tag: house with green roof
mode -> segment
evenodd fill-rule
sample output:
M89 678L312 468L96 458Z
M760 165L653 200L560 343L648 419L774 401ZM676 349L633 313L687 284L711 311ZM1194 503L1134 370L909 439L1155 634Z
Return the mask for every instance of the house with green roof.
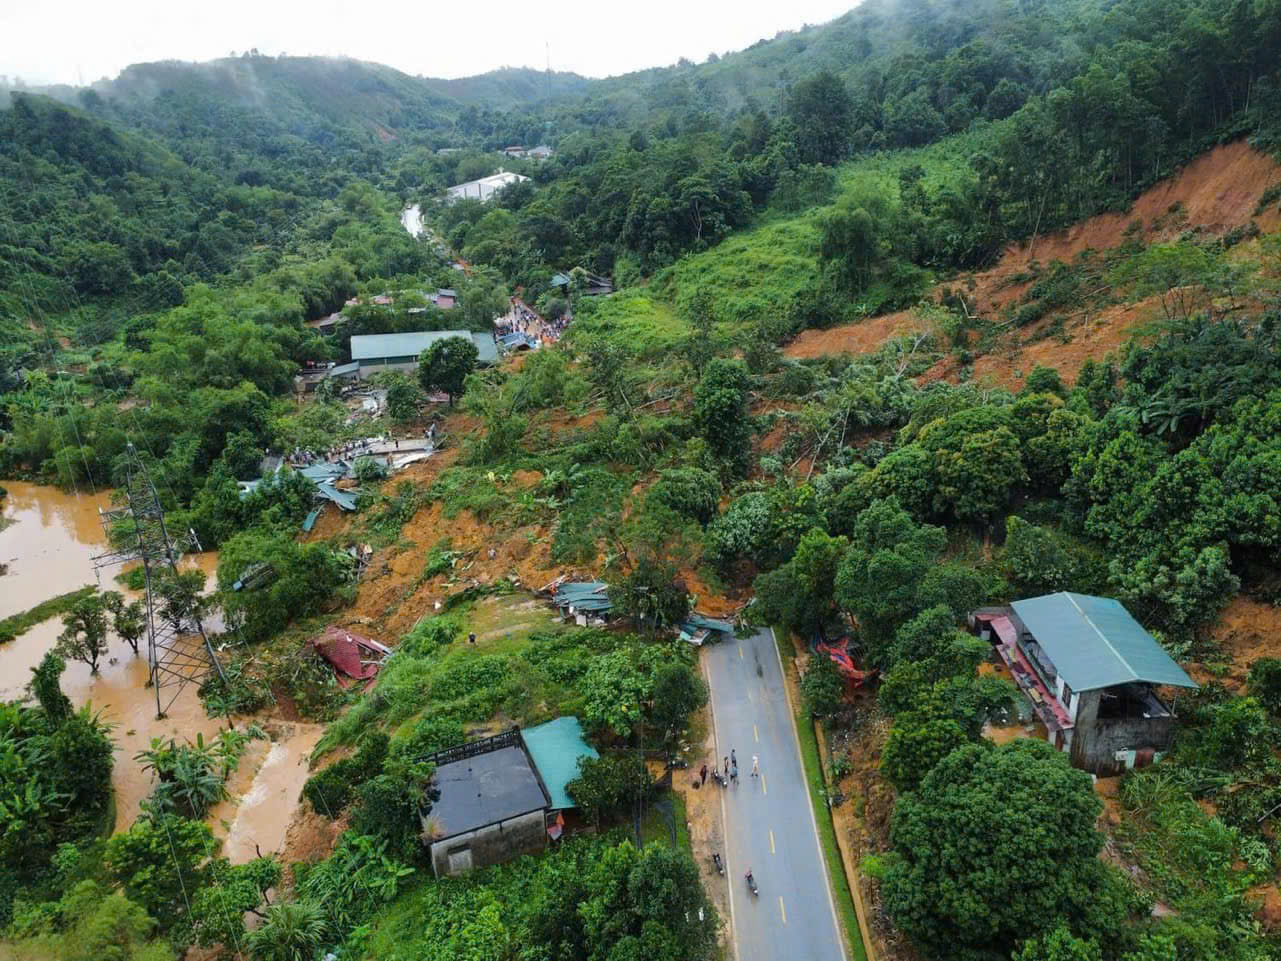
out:
M578 718L567 716L524 730L515 727L477 741L456 745L419 759L435 765L431 805L419 811L423 843L427 846L434 873L438 876L456 875L544 849L549 840L559 840L565 829L564 811L576 807L566 785L579 775L579 760L599 755L586 741Z
M1171 746L1177 719L1157 691L1198 687L1152 635L1115 599L1068 592L1058 593L1016 601L1007 607L979 609L968 618L974 632L991 643L1046 730L1047 740L1069 753L1074 765L1103 777L1151 763Z
M558 811L577 807L567 792L567 783L579 776L579 761L584 758L599 758L598 752L586 742L578 717L566 716L521 731L525 745L550 795L550 811Z
M477 363L481 366L493 365L498 359L497 345L492 332L475 332L463 330L405 332L386 334L354 335L349 339L352 362L357 365L359 379L365 379L376 373L388 370L407 372L416 369L420 355L437 341L454 337L472 341L476 345L478 353Z

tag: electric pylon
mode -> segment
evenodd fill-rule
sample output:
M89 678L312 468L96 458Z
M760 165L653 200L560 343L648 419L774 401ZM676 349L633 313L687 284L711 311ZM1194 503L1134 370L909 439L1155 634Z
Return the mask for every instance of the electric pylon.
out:
M183 689L190 683L201 684L213 674L226 680L217 655L207 636L199 611L159 611L158 580L166 574L176 574L184 549L201 550L196 534L190 530L176 538L171 536L165 523L164 512L147 468L130 442L126 454L125 506L100 512L100 519L110 541L114 532L119 540L119 524L126 522L125 547L93 557L95 567L99 569L133 560L140 561L144 575L149 665L149 684L155 689L158 718L163 718Z

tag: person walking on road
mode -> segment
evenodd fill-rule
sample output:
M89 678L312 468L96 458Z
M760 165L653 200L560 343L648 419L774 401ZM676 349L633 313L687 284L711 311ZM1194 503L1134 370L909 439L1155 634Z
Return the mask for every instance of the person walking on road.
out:
M758 756L754 754L752 757L752 767L751 776L755 777L759 776L759 760Z
M705 783L708 772L708 767L705 761L700 770L700 781L699 786L702 787Z
M727 756L723 758L723 763L724 775L727 779L729 775L729 770L730 762Z
M738 768L736 762L731 762L731 768L730 781L736 785L738 780Z
M730 758L731 764L736 767L737 763L736 754L734 749L732 748Z

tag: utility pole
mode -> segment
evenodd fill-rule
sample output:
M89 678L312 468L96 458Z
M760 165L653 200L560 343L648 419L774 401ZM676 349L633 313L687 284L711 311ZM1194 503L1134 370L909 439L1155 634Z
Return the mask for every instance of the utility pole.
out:
M213 675L225 680L224 672L197 610L177 625L158 614L157 582L163 575L177 574L184 547L200 550L198 539L191 529L178 538L171 537L165 523L164 512L149 472L131 442L127 446L125 494L127 505L107 511L100 510L100 520L110 540L113 529L120 521L131 524L125 547L93 557L97 570L133 560L140 561L144 575L149 667L148 685L155 689L158 719L163 718L183 689L190 683L200 684Z

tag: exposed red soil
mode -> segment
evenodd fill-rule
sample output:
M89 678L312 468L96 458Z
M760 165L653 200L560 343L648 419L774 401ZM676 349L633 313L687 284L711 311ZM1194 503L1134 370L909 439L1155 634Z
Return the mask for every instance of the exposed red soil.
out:
M1011 249L1002 260L1025 266L1034 258L1046 264L1055 259L1069 261L1087 247L1102 251L1119 245L1130 222L1141 219L1150 239L1173 239L1189 224L1215 235L1250 223L1262 193L1281 178L1281 166L1271 157L1252 148L1243 139L1216 148L1194 159L1173 175L1142 194L1128 212L1099 214L1066 230ZM1172 206L1181 205L1181 217L1169 216Z
M1237 694L1245 693L1249 670L1255 661L1264 657L1281 657L1281 608L1240 594L1226 608L1211 632L1211 638L1230 660L1230 666L1225 674L1221 666L1213 669L1205 664L1195 663L1188 666L1189 673L1199 684L1214 681L1221 683L1230 691Z
M812 329L804 331L785 347L782 353L797 360L843 353L871 353L893 337L923 329L927 323L919 318L914 310L905 310L866 319L857 323L824 329Z
M287 874L286 883L292 886L292 865L296 863L313 863L329 856L338 837L347 826L347 817L343 816L333 821L312 811L308 802L304 801L287 832L284 847L279 856L280 862L285 865Z
M1275 882L1254 888L1249 892L1251 897L1257 901L1258 905L1255 915L1265 930L1271 933L1281 930L1281 892Z
M976 383L1018 389L1026 375L1037 366L1054 367L1066 382L1071 383L1086 359L1099 359L1124 346L1138 329L1160 318L1162 312L1160 295L1155 295L1131 304L1112 306L1096 312L1075 315L1066 326L1067 343L1055 336L1044 336L1034 341L1015 342L1005 349L975 357L970 375ZM960 367L953 356L941 360L922 376L922 382L956 378Z
M1067 229L1009 247L991 269L957 277L934 290L936 298L947 288L965 295L979 315L990 317L1018 300L1033 282L1025 277L1034 263L1070 262L1085 250L1104 251L1121 245L1132 222L1141 222L1143 239L1148 243L1170 241L1191 228L1211 237L1254 223L1264 233L1281 229L1281 209L1275 203L1256 217L1255 210L1264 191L1281 180L1281 164L1240 140L1205 153L1139 197L1128 211L1099 214ZM1016 388L1024 374L1038 364L1054 367L1070 383L1085 359L1101 359L1127 342L1133 329L1160 315L1159 296L1137 303L1081 312L1062 318L1066 342L1044 335L1055 316L1020 331L1013 331L1010 342L974 361L972 376L977 380ZM812 358L827 354L873 352L890 338L921 329L925 322L909 309L834 328L802 332L783 352L793 358ZM960 367L949 357L926 373L924 380L956 379Z

